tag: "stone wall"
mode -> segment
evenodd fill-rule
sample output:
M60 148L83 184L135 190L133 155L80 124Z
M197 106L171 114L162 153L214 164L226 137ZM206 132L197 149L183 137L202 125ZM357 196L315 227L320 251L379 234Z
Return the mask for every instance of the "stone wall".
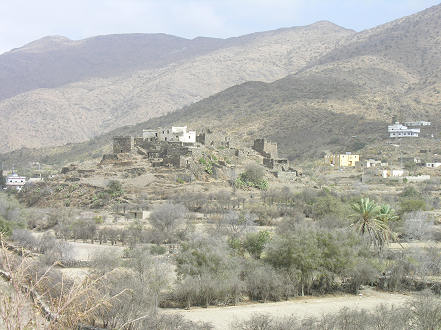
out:
M130 136L117 136L113 137L113 151L115 154L122 153L129 153L133 150L134 146L134 138Z
M259 153L266 158L271 158L275 159L278 158L278 150L277 143L274 143L269 141L265 139L255 139L254 142L253 149Z
M221 147L228 148L230 147L230 138L226 133L222 132L214 132L208 129L206 129L201 132L196 138L196 142L200 143L207 146L212 146L217 148Z
M284 171L290 171L289 163L288 159L277 159L267 158L263 158L263 165L268 168L273 170Z

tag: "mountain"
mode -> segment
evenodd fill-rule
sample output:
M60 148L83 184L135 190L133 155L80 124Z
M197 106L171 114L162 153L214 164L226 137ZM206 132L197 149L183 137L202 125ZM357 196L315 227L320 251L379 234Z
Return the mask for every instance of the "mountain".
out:
M176 110L184 106L198 101L232 86L248 81L274 81L297 71L308 63L335 48L354 32L327 22L319 22L310 26L290 28L253 34L224 40L204 38L189 40L168 36L123 35L92 38L81 41L73 41L63 38L46 38L5 54L9 60L0 60L1 74L5 76L0 81L10 80L18 82L2 94L9 95L20 92L20 88L29 90L0 101L0 153L24 147L54 146L66 143L83 141L125 125L135 124ZM5 62L22 64L10 64L18 73L8 67L5 70ZM27 72L31 72L28 80L23 78ZM22 79L31 83L21 85ZM12 72L10 77L3 72Z
M441 18L441 4L411 16L350 36L336 48L310 63L296 73L270 84L248 83L232 88L191 106L175 115L177 122L190 122L200 126L209 123L215 127L228 127L237 137L250 143L252 138L263 135L277 141L285 155L292 158L316 156L329 149L354 151L368 143L386 138L386 125L395 117L402 121L409 120L431 120L436 129L441 123L439 113L441 106Z
M0 55L0 100L8 98L30 90L41 88L55 88L73 82L93 78L104 78L135 71L134 70L160 67L171 63L207 53L232 43L228 40L209 38L198 38L191 40L163 34L127 34L100 36L76 41L60 36L49 36L32 42L22 47Z
M243 143L250 144L253 138L264 136L278 142L283 155L294 159L320 156L325 150L356 151L366 145L387 138L386 125L395 117L401 120L428 120L433 122L434 136L439 139L441 96L440 54L441 4L421 12L360 33L348 34L326 52L309 60L302 66L300 61L291 75L272 82L247 82L234 86L175 112L132 126L124 127L95 138L84 144L75 144L55 149L39 150L47 162L77 159L81 157L97 157L100 153L110 149L111 136L119 134L138 134L144 128L173 124L186 124L197 129L208 126L217 129L224 129ZM26 150L7 155L12 159L23 159L23 153L28 157L38 157L38 152Z

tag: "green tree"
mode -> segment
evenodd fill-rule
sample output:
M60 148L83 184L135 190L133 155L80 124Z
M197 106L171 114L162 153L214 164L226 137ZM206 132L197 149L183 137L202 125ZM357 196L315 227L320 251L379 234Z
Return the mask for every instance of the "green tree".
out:
M393 234L388 225L388 221L394 217L394 211L388 206L379 206L376 202L371 200L368 198L361 198L360 200L352 204L352 209L356 212L352 215L355 219L351 226L353 226L358 233L363 236L367 235L371 243L376 247L381 248L392 239Z
M260 259L261 256L264 249L266 245L270 240L270 234L269 232L265 230L266 231L260 231L256 233L250 233L246 235L245 239L242 244L242 247L252 256L256 259Z
M292 271L294 268L300 272L300 279L301 291L302 297L311 285L314 270L319 268L321 260L321 255L316 237L313 232L303 232L302 235L293 235L289 237L280 237L274 240L266 252L266 261L270 263L273 267Z

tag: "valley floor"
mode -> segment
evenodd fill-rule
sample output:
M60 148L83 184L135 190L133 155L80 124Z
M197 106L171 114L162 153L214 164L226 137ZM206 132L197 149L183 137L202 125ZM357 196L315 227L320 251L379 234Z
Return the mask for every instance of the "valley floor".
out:
M406 303L409 296L402 294L382 292L371 289L366 289L361 291L360 295L349 295L314 297L300 297L289 301L269 303L253 304L225 307L194 308L186 311L180 310L166 309L162 310L167 313L175 313L183 315L188 320L199 322L211 322L215 327L215 329L228 329L231 323L236 320L247 320L255 314L266 314L275 317L287 317L292 315L297 318L302 319L310 317L320 317L326 314L335 313L344 308L360 310L373 310L382 305L395 306L401 306Z

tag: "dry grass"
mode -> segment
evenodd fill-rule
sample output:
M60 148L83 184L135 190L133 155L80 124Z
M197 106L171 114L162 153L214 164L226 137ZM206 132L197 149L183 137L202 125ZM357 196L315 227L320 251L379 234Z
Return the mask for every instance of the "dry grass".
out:
M42 271L31 257L24 253L22 257L17 256L9 251L1 238L1 253L0 266L5 270L0 270L0 274L9 284L9 289L0 301L0 315L5 329L74 329L80 324L93 324L99 309L111 308L113 301L126 292L126 289L112 296L104 297L98 293L100 288L104 284L108 274L94 278L87 276L78 281L71 281L62 276L58 278L54 275L54 265Z

